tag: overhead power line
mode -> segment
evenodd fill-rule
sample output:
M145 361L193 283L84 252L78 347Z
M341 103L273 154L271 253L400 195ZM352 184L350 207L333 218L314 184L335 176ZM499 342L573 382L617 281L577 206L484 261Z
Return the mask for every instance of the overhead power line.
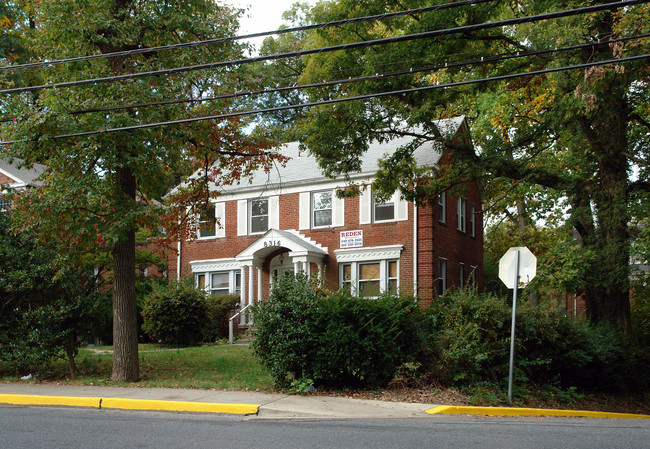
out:
M216 115L137 125L99 130L88 131L50 136L41 139L58 139L88 136L92 135L136 130L204 121L226 119L226 118L247 116L279 111L305 108L354 101L366 100L397 95L401 95L462 86L466 85L505 80L521 77L529 77L544 74L574 70L603 65L637 61L650 58L650 53L624 58L599 61L569 66L503 75L473 80L468 80L450 83L406 89L349 97L345 97L328 100L247 111L234 112ZM22 142L23 141L3 141L0 145L5 145Z
M163 46L142 48L116 52L85 56L56 60L0 67L0 71L15 70L49 66L69 63L124 56L183 48L195 47L256 38L274 35L278 35L335 26L340 26L369 21L380 20L409 15L454 8L495 1L496 0L465 0L463 1L453 2L408 10L329 22L275 30L244 35L174 44Z
M548 13L505 20L430 31L408 35L338 45L271 55L183 67L131 74L61 83L0 90L0 94L9 94L34 91L45 89L61 88L109 82L129 80L153 76L157 76L181 73L192 71L227 67L231 66L303 56L327 52L356 49L407 41L470 32L499 27L505 27L520 24L559 18L588 13L620 8L649 2L650 0L627 0L622 1Z
M178 104L195 103L200 103L218 100L283 92L313 88L318 88L346 84L378 80L446 69L453 69L476 65L493 63L522 58L547 55L555 53L592 48L599 45L607 45L650 37L650 33L600 41L596 43L581 44L551 49L503 54L468 61L447 63L441 63L415 69L411 68L400 71L350 78L280 87L268 89L243 91L199 98L191 98L112 106L72 111L68 113L73 115L134 109ZM0 122L7 122L17 118L11 118L0 119Z

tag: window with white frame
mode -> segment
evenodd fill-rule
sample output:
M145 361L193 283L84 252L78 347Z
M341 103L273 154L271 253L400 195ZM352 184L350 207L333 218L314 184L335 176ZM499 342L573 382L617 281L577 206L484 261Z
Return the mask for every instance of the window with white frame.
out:
M241 274L240 270L232 270L228 271L224 271L204 273L199 273L195 275L197 288L203 289L214 296L221 296L231 294L240 294L241 288Z
M312 215L311 217L312 227L323 227L332 225L332 205L333 207L332 191L324 191L320 192L313 192L311 195L311 207Z
M443 258L439 258L438 271L439 276L438 283L438 293L441 297L446 291L447 287L447 260Z
M342 288L346 288L361 297L365 297L369 298L376 297L385 292L390 292L397 293L399 281L397 260L383 260L379 261L369 261L345 263L340 265L340 276L341 280L340 284Z
M442 223L446 223L446 192L442 192L438 197L438 213L439 221Z
M198 238L206 238L215 237L216 233L216 220L215 209L214 205L210 205L201 209L199 216L198 231L197 229Z
M457 229L462 232L466 232L466 215L467 203L466 198L458 197L457 202Z
M470 236L475 238L476 234L476 207L473 203L470 206L470 214L469 218L470 224Z
M465 283L465 267L464 263L460 263L459 266L459 287L462 289L464 287Z
M249 228L251 234L266 232L269 228L269 204L267 198L261 198L259 199L253 199L249 201Z
M395 201L394 196L384 202L376 201L373 197L373 222L390 221L395 220Z
M468 280L472 288L476 288L476 273L477 267L475 266L471 266L471 271Z

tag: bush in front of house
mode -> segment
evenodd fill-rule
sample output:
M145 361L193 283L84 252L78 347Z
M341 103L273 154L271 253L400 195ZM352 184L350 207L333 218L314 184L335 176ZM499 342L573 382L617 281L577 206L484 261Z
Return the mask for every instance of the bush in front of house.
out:
M554 307L520 304L517 311L515 351L515 377L521 385L535 386L553 385L565 388L575 387L592 391L617 391L635 387L638 364L618 332L605 326L597 326L565 317L561 311ZM511 309L508 299L489 294L480 294L473 290L454 290L433 303L423 315L425 359L436 377L446 384L461 386L488 382L495 385L503 385L508 376L510 343Z
M241 300L239 295L228 294L217 296L211 295L206 297L206 313L207 319L204 326L203 337L204 341L209 342L215 342L216 340L228 337L228 321L232 313Z
M152 293L145 298L142 311L143 321L142 330L155 340L170 345L190 345L203 341L203 331L207 316L205 292L196 289L192 286L171 282L167 285L154 286Z
M420 347L417 331L417 317L419 312L413 298L405 299L389 294L373 300L356 298L348 291L329 292L321 289L316 282L301 274L295 276L288 274L277 281L267 302L259 303L253 310L256 333L252 345L256 356L269 370L277 387L284 388L289 386L292 380L312 380L316 386L337 387L379 387L389 382L400 365L411 360Z

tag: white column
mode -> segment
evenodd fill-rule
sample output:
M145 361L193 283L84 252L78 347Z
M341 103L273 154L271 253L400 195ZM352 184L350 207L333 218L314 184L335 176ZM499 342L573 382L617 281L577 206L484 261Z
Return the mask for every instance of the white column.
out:
M258 286L257 301L262 301L263 284L262 267L258 265L257 270L258 282Z
M318 276L319 285L321 285L322 286L324 281L323 276L323 274L324 266L322 262L317 262Z
M240 270L241 275L240 286L240 307L244 307L246 299L246 271L244 266L242 266Z
M247 305L253 304L254 277L254 274L252 262L248 267L249 276L248 281L248 300ZM248 324L248 312L242 314L242 324Z

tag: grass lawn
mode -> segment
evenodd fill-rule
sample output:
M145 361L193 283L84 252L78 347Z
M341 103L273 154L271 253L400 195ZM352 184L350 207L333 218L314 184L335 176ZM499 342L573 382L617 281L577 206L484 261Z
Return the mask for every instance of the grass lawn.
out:
M242 390L267 390L272 388L273 383L265 368L254 359L248 346L240 345L211 345L183 348L170 348L158 345L147 344L139 346L140 370L141 381L134 385L142 387L153 387ZM110 378L112 365L112 346L81 348L76 359L79 372L74 378L70 377L68 363L63 360L58 361L47 371L36 375L37 379L84 385L98 385L129 386L129 383L112 382ZM18 381L19 377L2 376L4 381Z

